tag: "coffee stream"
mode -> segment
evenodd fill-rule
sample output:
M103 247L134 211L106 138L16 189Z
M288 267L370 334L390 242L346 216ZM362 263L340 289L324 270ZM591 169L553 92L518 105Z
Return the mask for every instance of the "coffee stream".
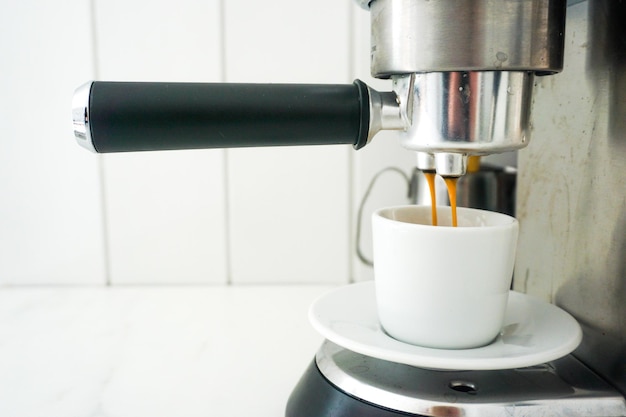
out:
M431 207L432 225L437 227L438 223L437 216L436 200L435 181L436 173L433 171L424 171L424 175L428 184L430 192L431 200Z
M447 186L452 214L452 227L458 227L457 212L457 187L458 177L445 177L444 180ZM436 203L435 182L436 173L433 171L423 171L425 177L429 186L431 199L431 206L432 226L438 226ZM467 173L477 172L480 168L480 156L470 156L468 159Z
M452 214L452 227L458 227L457 216L457 185L458 177L445 177L444 180L447 186L450 203Z
M432 225L437 227L438 223L436 199L435 182L436 173L432 171L424 171L423 173L429 186L431 201L431 209ZM456 187L458 179L457 177L445 177L444 180L448 189L448 193L452 212L452 226L457 228L457 210Z

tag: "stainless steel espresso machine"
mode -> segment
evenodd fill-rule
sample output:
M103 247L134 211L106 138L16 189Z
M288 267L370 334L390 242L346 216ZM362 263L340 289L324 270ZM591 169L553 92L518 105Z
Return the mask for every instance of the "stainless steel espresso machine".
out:
M572 354L553 353L549 360L522 366L421 366L347 348L337 341L326 340L290 397L286 412L287 417L331 416L626 416L626 132L626 4L617 0L357 0L371 15L371 67L373 76L391 80L391 91L378 92L358 80L349 85L288 85L89 82L77 90L73 104L74 130L78 143L95 152L111 152L222 147L329 144L352 144L357 150L367 144L379 130L397 130L401 145L416 153L416 168L456 177L465 174L468 156L489 154L524 148L532 135L534 145L520 152L516 214L522 224L513 288L557 305L574 316L584 331L581 344ZM521 350L529 348L528 340L516 340Z

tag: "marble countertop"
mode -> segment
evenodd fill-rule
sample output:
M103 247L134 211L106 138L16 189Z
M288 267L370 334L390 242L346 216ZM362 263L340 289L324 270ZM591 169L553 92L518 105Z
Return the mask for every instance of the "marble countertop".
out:
M21 287L0 289L0 416L25 417L103 417L148 416L152 417L231 416L282 417L288 396L321 344L322 339L308 323L307 312L312 301L333 287L319 286L227 286L65 287Z

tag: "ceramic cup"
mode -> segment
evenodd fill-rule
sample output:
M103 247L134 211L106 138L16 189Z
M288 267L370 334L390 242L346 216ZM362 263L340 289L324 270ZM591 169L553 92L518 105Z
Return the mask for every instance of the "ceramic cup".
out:
M478 209L458 208L458 227L451 227L451 208L438 207L439 226L431 226L431 206L413 206L386 207L375 212L372 217L375 284L379 320L386 333L399 341L426 347L442 349L463 349L479 347L491 343L499 334L504 318L514 264L518 232L518 221L507 215Z

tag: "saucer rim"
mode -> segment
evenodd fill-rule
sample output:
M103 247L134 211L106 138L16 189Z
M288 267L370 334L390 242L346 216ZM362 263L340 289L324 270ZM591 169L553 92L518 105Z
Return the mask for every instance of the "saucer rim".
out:
M436 370L496 370L520 368L543 364L567 355L577 348L582 340L582 330L579 323L568 312L553 304L541 300L531 295L511 290L507 311L524 303L542 307L541 311L551 312L551 319L561 326L566 325L572 328L572 332L562 341L544 349L526 352L516 352L521 349L515 345L507 351L507 344L503 344L501 334L490 344L480 347L468 349L438 349L413 345L397 340L386 334L380 325L375 308L375 299L370 303L375 312L368 312L376 318L376 330L372 332L377 338L383 337L386 341L404 347L402 351L365 343L340 333L324 324L316 315L319 304L340 292L355 296L360 291L362 296L368 291L374 292L374 280L345 285L332 289L314 300L309 309L309 320L314 329L328 340L342 347L367 356L402 364ZM528 321L537 319L537 308L528 308L530 316ZM484 356L490 350L500 355ZM546 321L542 320L541 328L546 328ZM374 325L373 321L367 324Z

